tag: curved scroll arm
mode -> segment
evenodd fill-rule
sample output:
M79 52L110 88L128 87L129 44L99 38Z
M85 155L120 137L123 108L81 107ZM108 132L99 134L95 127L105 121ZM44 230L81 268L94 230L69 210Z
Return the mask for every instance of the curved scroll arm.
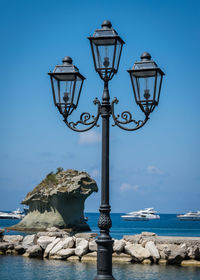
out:
M69 123L68 119L68 115L64 120L65 124L71 129L77 132L85 132L89 130L95 126L100 126L97 124L100 114L101 105L100 102L97 98L92 102L96 105L98 105L97 115L96 116L92 115L91 114L87 112L83 112L80 117L80 118L81 119L76 122L70 121ZM88 126L88 127L84 129L80 129L76 127L79 125L83 125Z
M114 122L113 126L117 125L119 127L122 129L129 131L134 131L141 128L141 127L145 125L149 118L149 116L147 115L145 115L145 119L143 120L139 120L137 121L133 119L132 115L129 111L125 111L120 114L122 115L117 115L117 117L114 113L114 104L118 104L119 100L115 97L111 104L112 117L113 117ZM135 125L135 127L131 128L126 127L123 125L127 125L132 123L136 124ZM121 119L123 120L120 120Z

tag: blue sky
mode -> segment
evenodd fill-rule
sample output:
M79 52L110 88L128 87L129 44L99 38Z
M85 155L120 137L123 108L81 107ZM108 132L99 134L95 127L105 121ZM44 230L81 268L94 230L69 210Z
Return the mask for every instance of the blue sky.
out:
M160 213L177 213L193 210L200 210L199 202L200 198L200 156L199 151L200 133L199 129L200 111L199 77L200 51L200 4L199 0L163 1L156 0L64 1L60 0L26 1L8 1L0 0L0 33L1 39L0 63L1 99L0 122L1 135L0 142L0 210L15 210L27 193L41 181L46 174L61 166L65 169L71 168L86 171L94 177L100 188L101 146L101 128L95 128L88 133L78 134L68 129L53 104L50 83L47 73L66 56L71 56L75 65L86 78L83 88L78 110L73 117L75 121L82 111L96 112L92 102L95 97L102 98L103 83L95 72L88 38L100 26L104 19L110 19L114 28L126 43L123 49L118 73L110 83L110 94L112 100L116 95L119 100L118 111L130 110L136 118L140 118L141 114L135 103L127 70L139 59L142 52L147 51L151 53L152 57L166 74L163 84L159 106L152 114L148 123L137 132L126 132L116 127L111 127L110 170L111 208L113 212L125 212L146 207L155 207ZM85 210L97 212L100 202L100 192L87 198Z

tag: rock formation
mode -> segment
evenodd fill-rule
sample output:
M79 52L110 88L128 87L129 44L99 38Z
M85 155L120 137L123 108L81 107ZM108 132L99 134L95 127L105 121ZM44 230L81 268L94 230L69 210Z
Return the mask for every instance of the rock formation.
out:
M10 227L15 230L33 231L44 230L49 227L55 226L59 228L68 229L75 231L91 230L84 220L84 203L86 198L93 192L97 192L98 188L96 182L85 172L74 170L68 170L64 171L59 167L57 173L49 173L44 180L30 192L26 196L22 203L29 206L29 212L18 224Z

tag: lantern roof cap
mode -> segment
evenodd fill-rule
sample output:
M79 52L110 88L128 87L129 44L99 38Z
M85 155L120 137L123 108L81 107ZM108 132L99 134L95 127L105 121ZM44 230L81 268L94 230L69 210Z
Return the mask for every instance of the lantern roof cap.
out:
M148 52L144 52L140 55L142 56L140 57L142 61L147 61L151 60L151 56Z
M73 61L71 57L67 56L65 56L62 61L64 63L60 65L56 65L54 69L53 73L78 73L79 71L79 70L76 66L72 64Z
M157 68L157 64L151 59L151 55L147 52L143 52L140 57L141 59L140 61L136 61L134 64L132 69L135 70L148 69L152 69L152 68L156 69Z
M53 71L54 72L49 72L48 74L55 77L55 78L59 78L61 80L62 78L65 79L63 75L74 75L78 76L82 79L86 79L85 78L84 76L80 74L79 70L76 66L72 64L73 61L71 57L67 56L65 56L62 61L64 63L56 65Z
M101 28L107 29L107 28L111 29L112 25L112 23L108 20L104 20L101 26L103 27Z
M73 61L71 57L67 56L65 56L62 61L64 65L65 64L67 63L68 64L72 64Z
M125 44L125 43L118 34L113 28L111 22L108 20L104 20L101 26L103 28L99 29L96 29L93 35L87 38L92 41L93 40L100 40L104 38L105 39L115 39L119 40L121 44Z
M159 68L155 61L154 62L151 58L151 55L147 52L143 52L140 57L141 59L140 61L136 61L133 66L131 70L128 70L128 72L133 73L138 72L138 71L142 73L142 71L149 71L149 73L153 71L154 70L162 75L165 75L163 71Z

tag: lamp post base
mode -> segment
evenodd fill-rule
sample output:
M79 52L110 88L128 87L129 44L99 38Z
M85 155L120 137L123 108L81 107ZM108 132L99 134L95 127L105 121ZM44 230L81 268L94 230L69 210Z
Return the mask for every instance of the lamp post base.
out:
M109 237L111 236L101 236L96 240L98 248L97 253L97 276L93 279L96 280L115 280L115 279L112 275L112 256L113 244L113 240Z

